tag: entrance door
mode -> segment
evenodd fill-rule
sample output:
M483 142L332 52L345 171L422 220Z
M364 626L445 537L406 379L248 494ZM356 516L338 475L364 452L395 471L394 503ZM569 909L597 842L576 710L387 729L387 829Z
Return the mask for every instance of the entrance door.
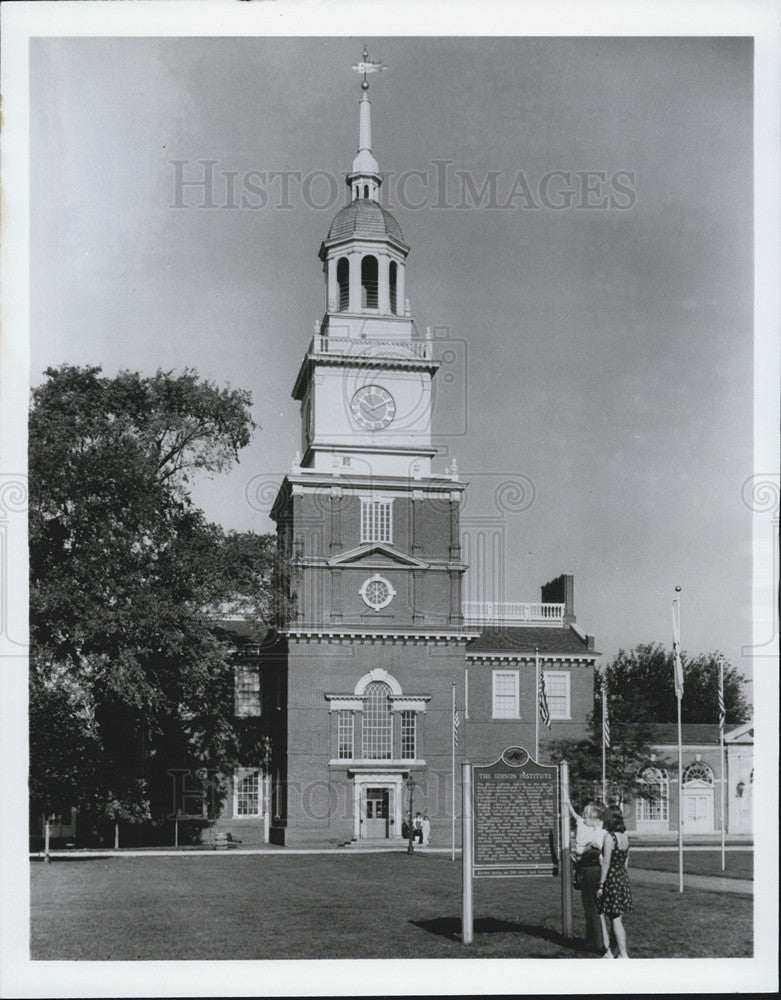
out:
M713 787L695 782L684 784L684 828L687 833L714 833L714 812Z
M387 838L389 834L389 788L367 788L365 801L364 838Z

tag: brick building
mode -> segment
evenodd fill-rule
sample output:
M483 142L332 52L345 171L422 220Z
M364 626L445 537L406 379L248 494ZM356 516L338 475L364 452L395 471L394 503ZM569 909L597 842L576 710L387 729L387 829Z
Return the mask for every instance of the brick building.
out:
M462 603L463 562L459 516L465 489L454 463L445 473L432 470L431 388L439 367L432 340L418 331L406 294L407 243L396 219L378 203L382 179L371 149L371 112L365 76L359 110L359 148L347 180L351 200L335 217L319 252L325 276L326 310L301 363L292 394L300 405L301 450L271 509L281 549L294 568L289 582L296 608L288 625L264 637L243 635L246 657L237 682L237 711L264 718L272 752L266 769L250 762L235 774L219 826L246 843L263 839L289 844L401 839L402 821L409 807L409 778L415 779L415 810L430 816L433 844L449 843L454 806L454 704L458 713L458 757L491 762L509 745L521 745L533 752L539 738L541 760L552 731L538 724L538 676L543 678L556 737L582 736L593 701L595 643L575 625L572 575L565 574L542 588L539 602L513 605Z

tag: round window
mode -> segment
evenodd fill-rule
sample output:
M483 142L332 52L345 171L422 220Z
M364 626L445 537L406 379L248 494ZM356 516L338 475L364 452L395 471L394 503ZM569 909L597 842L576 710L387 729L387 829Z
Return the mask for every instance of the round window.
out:
M389 582L378 574L375 574L364 582L360 590L361 597L367 605L374 610L378 611L390 604L396 592Z

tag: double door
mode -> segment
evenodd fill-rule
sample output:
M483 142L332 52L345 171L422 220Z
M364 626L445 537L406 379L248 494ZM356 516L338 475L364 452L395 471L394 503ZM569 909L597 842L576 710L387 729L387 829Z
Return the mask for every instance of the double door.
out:
M390 834L390 823L391 789L379 787L367 787L364 800L363 835L365 839L379 839L388 838Z

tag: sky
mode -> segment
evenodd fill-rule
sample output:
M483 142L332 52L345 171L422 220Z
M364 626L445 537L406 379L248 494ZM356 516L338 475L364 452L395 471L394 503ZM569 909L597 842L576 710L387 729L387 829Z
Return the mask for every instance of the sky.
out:
M31 46L31 383L38 384L50 364L99 364L105 373L195 368L203 378L252 391L257 432L233 473L196 484L194 496L210 518L231 529L274 530L258 485L282 480L299 446L299 406L290 396L295 375L326 301L318 248L348 192L343 180L356 152L360 75L350 70L364 47L388 69L371 78L374 154L387 177L381 194L410 244L406 293L419 328L432 327L443 360L434 401L435 471L455 460L468 489L461 523L473 550L481 531L500 537L502 587L497 599L539 601L539 586L564 571L575 573L575 614L605 658L644 642L671 642L671 601L681 586L682 647L693 655L718 650L750 677L752 632L752 512L744 499L753 461L752 39L748 38L101 38L33 39ZM214 163L211 208L202 188L176 183L204 177L202 160ZM467 593L483 586L472 574Z

